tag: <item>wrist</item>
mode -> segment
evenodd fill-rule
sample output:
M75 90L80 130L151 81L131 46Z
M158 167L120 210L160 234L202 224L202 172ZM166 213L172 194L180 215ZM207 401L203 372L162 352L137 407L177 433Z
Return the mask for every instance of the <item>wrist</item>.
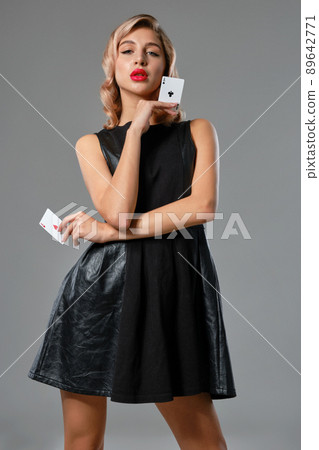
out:
M137 126L132 123L128 129L127 130L127 134L131 136L133 136L137 138L141 138L142 134L142 130Z
M117 235L116 231L119 231L109 224L105 222L99 222L99 239L101 243L109 242L115 240L116 240L116 235Z

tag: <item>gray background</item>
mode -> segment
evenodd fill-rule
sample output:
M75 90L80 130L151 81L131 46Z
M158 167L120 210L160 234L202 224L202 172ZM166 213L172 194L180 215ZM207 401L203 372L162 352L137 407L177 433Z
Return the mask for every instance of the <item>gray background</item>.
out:
M1 308L0 331L1 353L1 430L0 447L7 450L63 449L63 424L59 389L26 378L41 341L33 342L44 332L51 308L62 279L89 243L83 244L80 251L53 242L38 224L46 208L57 211L72 202L90 209L94 206L85 187L74 150L61 136L73 145L80 136L100 130L105 119L99 97L99 88L104 76L101 66L102 53L112 29L134 14L147 13L155 16L172 40L177 52L177 67L185 85L181 106L187 111L187 119L202 117L209 119L217 129L221 153L231 147L220 159L220 198L218 211L224 213L224 219L208 223L207 232L220 279L225 323L238 397L233 399L215 400L215 404L229 449L296 449L300 447L300 214L299 126L300 114L300 79L233 145L235 140L300 76L300 5L296 0L166 1L75 1L10 1L2 5L1 74L1 227ZM112 449L179 449L171 431L154 404L126 405L108 401L108 414L105 447ZM233 212L238 212L252 239L244 239L240 229L227 239L220 239ZM38 110L42 118L28 102Z

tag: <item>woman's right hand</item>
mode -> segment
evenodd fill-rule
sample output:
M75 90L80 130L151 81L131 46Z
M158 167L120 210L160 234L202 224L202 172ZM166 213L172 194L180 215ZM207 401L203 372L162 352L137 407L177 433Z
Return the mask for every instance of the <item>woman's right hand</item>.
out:
M146 100L143 99L138 102L136 109L135 116L130 126L131 129L136 129L143 134L148 131L150 125L149 121L152 115L154 109L160 109L165 110L172 115L176 115L178 111L174 110L174 111L170 108L176 107L177 103L163 102L164 101Z

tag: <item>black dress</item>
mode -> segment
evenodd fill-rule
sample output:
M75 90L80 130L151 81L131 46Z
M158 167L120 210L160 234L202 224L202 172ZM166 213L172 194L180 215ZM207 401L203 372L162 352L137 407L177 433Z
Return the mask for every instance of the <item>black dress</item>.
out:
M155 237L114 241L101 244L91 243L66 275L55 299L42 343L28 373L29 378L70 392L110 397L111 401L126 403L170 402L174 397L209 392L213 400L236 397L236 393L223 319L222 306L218 277L203 225L196 225ZM190 120L169 125L153 124L141 138L139 190L136 213L146 212L175 201L191 194L191 189L185 190L191 185L197 151L190 134ZM130 122L111 130L103 129L97 132L103 154L112 175L117 167Z

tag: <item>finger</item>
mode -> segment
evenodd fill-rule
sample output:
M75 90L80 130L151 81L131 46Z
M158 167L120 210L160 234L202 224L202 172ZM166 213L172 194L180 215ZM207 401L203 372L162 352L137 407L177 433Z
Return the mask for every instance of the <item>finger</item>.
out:
M79 246L80 244L81 231L80 226L82 222L81 223L79 219L75 224L72 234L73 242L73 246Z
M80 245L78 240L80 237L80 228L79 223L76 223L73 229L72 234L73 244L76 246Z
M176 110L175 110L167 109L167 112L170 114L175 115L179 112Z
M62 232L60 231L65 227L67 223L74 219L78 213L74 213L74 214L69 215L64 218L61 222L58 228L58 231Z
M75 219L78 215L82 213L83 212L79 212L72 214L65 217L61 222L57 230L61 232L62 230L67 224L68 223Z
M61 225L63 224L65 226L68 224L66 223L71 223L72 221L77 220L83 213L84 215L83 211L81 211L67 216L62 220Z
M154 101L154 105L157 107L165 108L177 106L178 103L176 102L168 102L158 101Z
M72 223L68 226L67 226L66 230L62 236L61 240L63 241L61 242L65 242L68 238L72 232L73 230L73 223Z

